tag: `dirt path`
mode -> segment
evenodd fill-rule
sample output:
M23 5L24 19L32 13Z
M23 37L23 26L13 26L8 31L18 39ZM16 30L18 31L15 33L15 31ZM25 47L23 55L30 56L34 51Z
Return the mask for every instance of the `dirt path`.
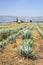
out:
M40 35L36 28L32 31L34 32L32 33L34 41L37 46L36 48L37 52L36 56L37 54L37 60L33 61L33 64L36 65L43 65L43 39Z

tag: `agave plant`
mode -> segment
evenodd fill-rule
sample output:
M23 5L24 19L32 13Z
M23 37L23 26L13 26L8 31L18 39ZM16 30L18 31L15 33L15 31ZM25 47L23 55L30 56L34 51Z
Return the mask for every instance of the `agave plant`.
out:
M28 39L31 38L31 32L27 30L26 29L23 33L23 37L24 39Z
M0 48L2 48L8 43L5 41L1 41L0 44Z
M9 42L13 42L11 41L15 40L17 35L15 34L11 35L7 38L8 43Z
M27 44L31 47L33 46L34 42L32 39L26 39L22 41L26 42L24 43Z
M32 26L30 26L29 30L33 30L33 26L34 28L33 24Z
M32 57L32 51L33 53L32 47L33 41L30 39L26 40L27 41L24 40L20 46L19 45L18 51L20 54L27 58L27 57L30 58ZM32 42L31 43L31 41L32 41Z
M0 48L4 47L3 46L3 43L1 41L0 43Z

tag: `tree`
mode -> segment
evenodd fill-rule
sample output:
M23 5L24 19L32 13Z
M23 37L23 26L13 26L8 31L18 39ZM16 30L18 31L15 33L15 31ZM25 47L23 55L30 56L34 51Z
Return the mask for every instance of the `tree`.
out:
M32 22L32 20L29 21Z
M24 23L24 21L22 20L19 21L22 23Z
M18 22L18 16L16 19L16 22Z

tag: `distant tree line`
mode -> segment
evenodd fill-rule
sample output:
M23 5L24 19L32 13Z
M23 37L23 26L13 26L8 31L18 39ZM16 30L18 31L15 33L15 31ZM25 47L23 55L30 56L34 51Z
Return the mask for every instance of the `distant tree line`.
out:
M19 22L18 18L17 16L16 21L13 22L20 23L24 23L26 21L20 20ZM33 20L28 21L31 23L32 21Z

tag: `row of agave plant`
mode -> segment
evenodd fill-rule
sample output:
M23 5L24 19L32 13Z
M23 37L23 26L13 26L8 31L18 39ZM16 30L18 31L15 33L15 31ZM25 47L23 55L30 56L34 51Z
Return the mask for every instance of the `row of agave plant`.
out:
M14 39L14 43L16 38L16 37L22 33L22 30L23 32L26 28L27 30L26 26L22 27L18 27L14 28L16 27L4 29L0 29L0 48L2 48L9 43L11 43ZM28 28L29 28L29 27L28 26ZM4 40L5 40L5 41L4 42Z
M39 26L37 26L38 31L43 38L43 32Z
M19 27L19 31L15 33L10 34L8 37L8 34L5 41L0 41L0 48L4 48L4 45L5 47L8 43L12 43L13 40L15 42L17 36L21 34L24 36L21 38L26 39L28 39L27 43L29 40L30 37L31 39L31 34L30 33L27 29L31 30L32 28L33 30L33 26L29 27L25 27L27 26L23 27L25 28ZM18 30L18 29L17 28L17 30ZM11 32L11 31L10 30L10 32ZM5 35L5 34L4 33L4 35Z
M5 30L7 29L3 30L1 30L0 35L0 40L1 42L4 38L5 39L10 36L10 35L15 34L19 32L19 30L24 29L20 27L21 28L16 28L12 29L14 28L10 29Z
M25 33L24 31L29 28L30 30L31 28L30 27L26 28L27 27L22 28L19 30L20 31L15 34L10 35L7 39L10 43L11 42L16 39L17 36L22 35L24 34L22 33L26 34ZM32 27L33 29L33 26ZM27 34L28 34L28 33L27 32ZM28 38L28 35L27 36Z
M7 29L3 30L5 29L2 29L2 32L0 28L1 33L0 31L0 48L2 48L6 45L11 42L15 39L16 39L17 35L18 35L19 31L23 29L23 27L20 27L16 28L10 28L6 30ZM5 40L5 41L4 42L4 40Z
M18 48L17 51L18 53L26 58L36 59L35 55L33 54L33 50L34 42L31 35L31 31L29 31L33 29L33 26L31 26L30 29L27 29L23 31L22 39L23 39L22 43L21 44Z

